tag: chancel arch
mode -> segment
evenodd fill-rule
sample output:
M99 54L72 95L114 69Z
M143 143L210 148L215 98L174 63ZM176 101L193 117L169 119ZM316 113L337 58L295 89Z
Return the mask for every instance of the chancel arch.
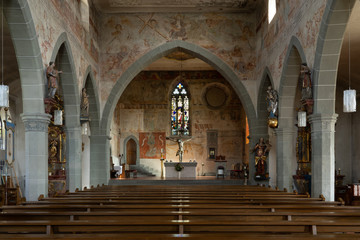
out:
M126 70L116 82L105 104L101 122L101 129L103 138L109 135L109 131L112 117L117 103L119 99L126 87L139 72L152 62L176 50L180 49L184 52L194 56L202 60L210 65L222 75L233 88L243 105L249 122L250 132L255 133L257 128L251 128L256 124L253 124L256 118L255 108L254 107L251 99L246 89L232 68L226 64L219 58L210 52L199 46L180 40L175 40L164 44L150 51L139 59ZM101 182L108 178L103 174L107 174L107 170L102 173ZM252 138L251 141L255 141Z

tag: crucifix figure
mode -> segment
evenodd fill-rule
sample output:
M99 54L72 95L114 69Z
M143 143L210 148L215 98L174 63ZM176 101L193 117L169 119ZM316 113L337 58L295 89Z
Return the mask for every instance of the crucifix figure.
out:
M179 148L176 154L176 156L179 156L179 162L182 162L182 159L184 151L184 142L190 141L191 139L192 138L188 138L182 139L183 138L176 136L178 137L166 137L167 140L170 140L178 143L178 146Z

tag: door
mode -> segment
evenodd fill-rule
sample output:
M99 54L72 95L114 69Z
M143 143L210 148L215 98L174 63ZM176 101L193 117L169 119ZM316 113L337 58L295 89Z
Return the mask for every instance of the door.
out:
M136 147L137 149L136 142L132 139L131 139L127 142L126 149L126 156L127 164L130 165L136 165L137 152Z

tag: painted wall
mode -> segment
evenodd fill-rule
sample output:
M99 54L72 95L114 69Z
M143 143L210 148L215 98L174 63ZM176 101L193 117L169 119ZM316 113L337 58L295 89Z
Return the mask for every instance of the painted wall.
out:
M61 33L66 32L69 40L70 50L72 54L74 63L75 64L74 68L78 81L79 87L79 91L81 91L85 77L85 73L88 66L91 65L94 72L94 77L98 80L99 64L98 66L99 59L98 34L98 14L89 0L90 11L89 16L89 22L88 31L83 24L81 18L81 1L66 0L62 1L52 0L39 0L37 1L28 1L34 22L42 55L43 64L48 64L51 59L56 42Z
M275 89L279 89L280 80L283 68L285 55L292 36L296 36L299 40L304 51L308 66L312 69L313 63L314 63L316 44L321 21L326 3L325 0L315 1L317 0L308 0L306 1L277 1L277 12L274 18L270 24L268 24L267 13L267 6L265 4L263 9L259 9L256 19L257 19L256 33L257 37L256 51L257 59L256 71L255 75L257 79L260 79L265 67L269 68L274 83Z
M102 68L101 75L102 82L101 87L101 105L103 107L110 91L113 88L114 84L124 71L139 58L151 50L169 41L179 39L198 45L208 50L216 55L235 70L240 79L248 80L245 84L249 92L254 93L254 82L255 78L253 72L256 64L255 51L255 23L254 15L244 14L160 14L157 13L153 14L129 14L125 15L119 14L115 15L109 14L104 14L101 19L100 23L102 33L100 37L101 61Z
M228 161L227 168L231 169L234 164L248 160L248 151L245 150L245 113L243 108L239 99L229 84L215 71L204 71L202 72L186 72L184 78L190 93L190 108L191 130L192 140L184 144L184 152L183 161L195 160L199 163L197 171L201 175L201 163L205 164L203 171L206 173L215 173L215 164L212 160L207 160L208 155L207 142L207 130L218 130L218 150L217 155L225 155ZM166 136L170 136L170 95L177 82L178 76L178 72L141 72L128 86L121 97L115 111L119 115L114 115L114 119L119 119L120 123L119 128L121 132L120 146L122 146L125 138L132 135L139 139L142 133L154 133L163 132ZM217 84L228 90L228 99L225 106L218 109L212 109L208 107L204 97L207 87L214 85ZM178 147L177 143L167 140L164 151L166 160L178 161L176 154ZM160 165L159 159L153 159L149 158L140 158L140 163L154 168L156 173L159 173ZM113 129L114 123L119 120L113 120Z

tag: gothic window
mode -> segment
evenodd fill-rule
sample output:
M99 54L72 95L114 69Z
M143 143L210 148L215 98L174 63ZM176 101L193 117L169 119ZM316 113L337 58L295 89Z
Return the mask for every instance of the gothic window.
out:
M189 105L190 107L188 92L182 83L178 83L174 89L172 93L171 100L171 134L174 135L190 135L189 114Z

